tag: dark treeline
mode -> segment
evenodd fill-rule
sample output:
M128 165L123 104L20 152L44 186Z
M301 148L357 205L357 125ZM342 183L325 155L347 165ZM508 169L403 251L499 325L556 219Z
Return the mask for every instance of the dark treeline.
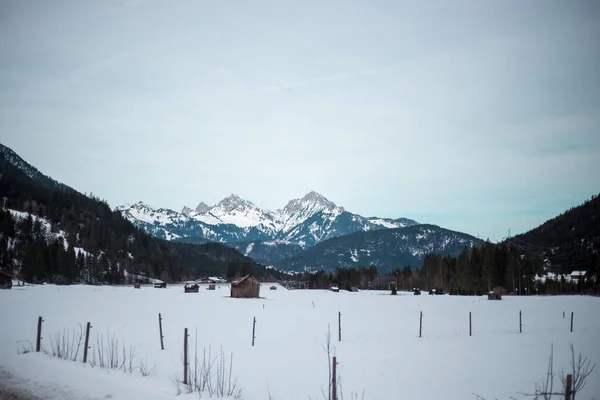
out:
M352 286L364 290L368 289L387 290L394 286L400 290L410 290L417 288L453 294L480 295L500 287L504 292L523 295L540 294L600 293L600 286L594 279L600 272L600 259L596 260L595 269L587 271L586 279L579 282L571 282L558 272L555 280L545 280L536 279L536 275L540 276L549 271L547 260L541 259L539 253L523 253L521 248L508 242L497 244L486 242L482 247L464 248L458 257L443 256L435 254L426 254L422 267L413 271L410 265L396 269L390 273L378 274L376 267L340 268L330 273L322 271L295 275L292 280L303 282L309 289L321 289L336 286L343 290L351 290Z
M441 288L446 292L460 294L482 294L500 287L508 293L527 295L532 294L552 294L597 291L593 279L586 279L584 284L580 284L568 282L564 275L556 281L535 279L548 272L548 265L536 255L522 253L521 249L509 243L494 244L487 242L481 247L470 249L465 248L458 257L443 257L439 255L427 255L424 260L420 275L420 285L425 288Z

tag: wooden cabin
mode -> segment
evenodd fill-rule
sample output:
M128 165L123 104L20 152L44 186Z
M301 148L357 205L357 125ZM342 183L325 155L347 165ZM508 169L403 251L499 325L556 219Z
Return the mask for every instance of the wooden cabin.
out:
M184 293L198 293L199 291L199 286L197 283L193 282L188 282L184 287Z
M501 300L503 295L507 292L505 290L503 287L497 286L498 287L494 287L493 290L488 293L488 300Z
M0 289L12 289L12 284L13 274L10 270L0 268Z
M501 300L502 298L501 294L491 291L488 294L488 300Z
M259 281L255 278L248 275L244 277L231 283L231 298L258 298L260 291L260 285Z

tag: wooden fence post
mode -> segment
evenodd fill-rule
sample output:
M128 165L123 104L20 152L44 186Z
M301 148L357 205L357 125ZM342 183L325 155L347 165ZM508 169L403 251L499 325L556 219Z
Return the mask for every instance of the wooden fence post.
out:
M333 357L332 374L332 383L331 381L332 389L332 400L337 400L337 388L336 369L337 362L336 360L336 356Z
M341 322L341 312L338 312L338 323L339 333L338 331L339 340L337 340L341 342L342 335Z
M423 337L422 336L422 310L420 313L420 321L419 334L419 338Z
M183 384L186 385L188 384L188 328L185 328L184 331L184 373Z
M162 320L161 313L158 314L159 320L159 330L160 336L161 350L164 350L164 344L163 337L164 339L162 328Z
M472 323L471 312L469 312L469 336L472 336Z
M40 352L41 346L41 338L42 324L43 320L41 316L38 319L38 324L36 342L36 352Z
M87 357L89 345L89 336L90 332L91 324L90 322L87 322L86 329L86 335L85 342L83 359L83 363L86 363L87 361Z
M572 375L570 374L568 374L566 378L565 398L565 400L571 400L572 398L573 393L572 392Z
M573 332L573 326L574 312L571 312L571 317L570 332Z
M519 319L520 329L520 333L522 333L522 311L519 311Z
M256 319L254 316L253 321L252 338L252 346L254 346L255 342L255 329L256 323Z

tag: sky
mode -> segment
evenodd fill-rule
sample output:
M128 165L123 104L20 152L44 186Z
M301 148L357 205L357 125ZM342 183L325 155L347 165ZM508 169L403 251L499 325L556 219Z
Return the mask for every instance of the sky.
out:
M0 1L0 141L44 173L80 191L106 199L112 207L141 200L154 206L180 210L184 205L194 207L201 201L213 205L233 192L263 208L275 210L313 190L351 211L365 216L406 217L496 241L510 233L524 232L600 193L600 1L507 0L503 1L286 1L101 1Z

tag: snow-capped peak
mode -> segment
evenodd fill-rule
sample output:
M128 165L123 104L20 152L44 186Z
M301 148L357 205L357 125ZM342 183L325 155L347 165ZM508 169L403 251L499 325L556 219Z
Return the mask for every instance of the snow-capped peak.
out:
M271 211L262 209L254 205L252 202L245 200L234 194L232 194L222 200L205 214L206 218L214 217L222 223L231 224L244 228L251 227L260 227L272 234L278 231L281 224L280 219L276 214Z
M174 221L181 221L186 219L184 215L170 209L159 208L157 209L141 201L134 203L130 203L115 207L115 211L120 211L124 217L131 221L141 221L145 223L163 225L171 223Z
M325 208L336 207L334 203L330 201L322 195L314 191L312 191L308 193L301 199L306 202L310 202L315 203L321 205Z
M208 212L211 208L210 206L203 202L200 202L196 208L195 211L196 213L201 214Z
M235 194L232 194L220 201L213 209L218 213L222 211L226 212L230 212L239 207L243 206L256 207L254 204L241 198Z
M342 207L338 207L337 205L313 190L301 198L292 200L282 209L278 211L284 223L283 231L286 231L303 222L320 212L327 214L339 215L345 211Z

